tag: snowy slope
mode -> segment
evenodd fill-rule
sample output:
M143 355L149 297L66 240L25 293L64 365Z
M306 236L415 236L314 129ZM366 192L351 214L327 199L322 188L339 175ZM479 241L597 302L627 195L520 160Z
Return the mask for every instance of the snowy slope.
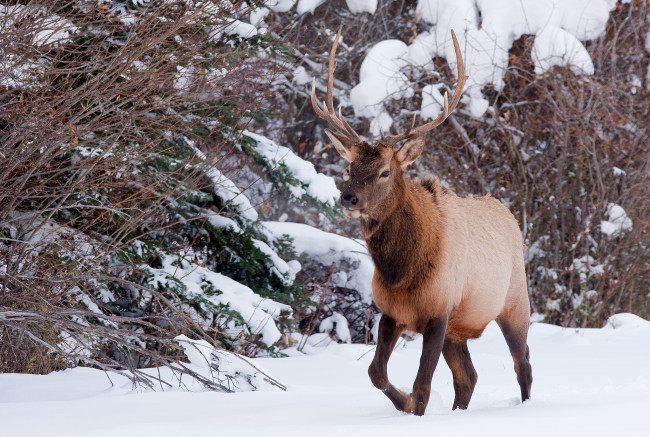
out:
M331 344L311 355L294 354L288 359L252 359L289 388L286 392L276 389L230 394L176 391L156 392L133 392L125 380L112 376L114 387L103 373L85 367L44 376L0 374L0 422L5 436L238 436L378 436L399 434L473 436L647 436L647 415L650 403L650 323L628 314L613 316L607 327L600 329L572 330L544 324L533 324L530 330L530 344L534 378L532 400L520 406L519 392L507 347L496 325L490 324L482 338L469 344L479 377L474 396L467 411L451 411L453 390L450 371L442 360L434 377L431 401L424 418L398 413L386 398L370 384L366 371L373 354L372 346ZM421 339L407 343L400 341L389 365L389 376L398 387L410 387L415 374L420 352Z

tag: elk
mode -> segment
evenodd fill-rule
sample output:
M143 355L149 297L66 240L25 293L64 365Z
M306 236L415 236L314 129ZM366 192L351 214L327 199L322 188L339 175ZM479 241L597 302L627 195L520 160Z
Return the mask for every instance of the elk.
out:
M532 374L527 343L530 310L523 254L523 241L517 221L509 210L497 200L488 195L478 198L461 198L441 184L435 176L429 175L418 181L412 180L405 175L405 169L421 155L425 144L425 134L443 122L459 103L466 78L461 52L454 31L452 37L457 60L458 82L450 103L445 92L442 114L436 119L414 128L415 116L406 132L392 136L383 135L377 145L371 145L362 139L333 107L332 92L336 50L341 32L340 28L329 54L326 100L320 108L315 95L315 79L312 86L311 101L315 112L331 126L324 130L337 151L349 164L347 168L349 179L341 191L340 202L346 215L359 219L362 234L375 265L372 287L374 301L382 313L379 323L376 351L368 370L373 385L384 393L399 411L423 415L429 400L432 377L441 353L452 371L455 396L453 408L467 409L477 380L477 375L471 360L466 340L480 337L489 321L495 320L502 331L512 356L523 403L530 397ZM387 363L398 339L405 330L423 334L423 346L419 368L410 395L390 384L387 374Z

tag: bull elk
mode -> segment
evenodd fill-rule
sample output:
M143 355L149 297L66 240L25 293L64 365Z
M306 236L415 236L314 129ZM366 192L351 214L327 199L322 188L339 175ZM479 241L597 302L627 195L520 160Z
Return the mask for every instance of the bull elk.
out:
M382 314L379 324L376 352L368 371L372 383L387 396L398 410L423 416L429 400L432 377L441 353L452 371L455 394L453 409L468 407L477 379L466 340L479 337L489 322L496 319L511 352L523 402L530 397L532 374L527 343L530 311L523 253L523 241L517 221L508 209L489 195L479 198L461 198L442 185L435 176L429 175L419 181L410 180L405 174L406 167L416 160L423 151L426 133L443 122L458 104L466 78L459 46L453 30L452 36L457 62L458 82L450 104L446 93L442 112L438 118L414 128L415 116L409 129L399 135L385 136L374 146L364 141L334 109L332 95L335 54L341 32L340 28L329 55L326 99L321 109L316 99L314 82L311 94L312 105L317 114L331 125L325 132L338 152L349 164L347 171L349 179L340 196L340 202L347 216L359 218L362 233L375 266L372 282L373 297ZM405 329L423 334L423 347L419 369L410 395L392 386L387 377L387 362L399 337Z

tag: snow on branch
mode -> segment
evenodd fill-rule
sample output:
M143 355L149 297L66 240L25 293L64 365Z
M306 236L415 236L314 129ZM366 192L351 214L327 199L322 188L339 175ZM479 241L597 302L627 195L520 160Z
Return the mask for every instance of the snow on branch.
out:
M243 135L252 139L255 143L254 147L257 152L261 154L263 158L267 160L272 167L285 166L297 180L298 184L294 184L289 187L291 193L295 198L299 199L306 195L317 201L332 207L336 206L340 195L333 178L317 172L313 164L299 157L287 147L281 146L268 138L248 131L244 131Z
M593 62L581 41L592 40L603 35L611 11L618 3L614 0L546 0L524 1L498 0L419 0L416 14L430 24L430 28L417 36L409 46L398 40L380 41L370 48L362 64L359 74L359 83L351 90L350 97L356 115L371 119L371 133L378 137L380 129L387 132L393 121L385 108L385 101L413 97L415 86L404 73L406 65L414 65L429 71L431 76L437 76L432 59L437 56L445 58L451 70L455 72L456 59L450 35L452 29L456 32L463 52L468 78L463 101L473 117L481 118L489 108L489 103L482 93L483 88L489 85L500 91L505 84L503 79L509 64L509 52L515 40L526 34L536 35L532 54L536 74L544 74L556 65L567 66L576 74L594 74ZM422 112L429 117L431 112L435 112L436 102L423 98ZM430 84L423 93L431 94Z
M341 263L347 262L350 266L347 273L341 268L332 278L332 285L357 290L361 296L364 303L370 304L372 300L371 282L374 270L374 265L368 253L364 242L323 231L304 224L285 222L268 222L262 222L264 232L271 241L288 236L293 240L293 245L296 255L304 254L323 265L335 265L340 268Z
M286 387L274 378L268 372L241 355L215 348L204 340L193 340L184 335L180 335L174 338L183 349L188 359L191 364L177 363L187 368L191 368L195 373L203 376L207 379L217 381L230 392L241 391L252 391L271 388L278 388L286 392Z
M169 255L161 259L162 268L154 268L147 265L142 266L150 275L147 281L152 287L161 287L165 289L172 289L200 305L226 306L240 314L243 320L243 327L235 326L235 322L230 323L233 330L247 329L252 334L259 334L263 343L270 347L282 337L275 321L282 313L291 315L291 307L260 296L248 287L226 276L190 262L186 259L177 256ZM208 325L213 320L207 320Z

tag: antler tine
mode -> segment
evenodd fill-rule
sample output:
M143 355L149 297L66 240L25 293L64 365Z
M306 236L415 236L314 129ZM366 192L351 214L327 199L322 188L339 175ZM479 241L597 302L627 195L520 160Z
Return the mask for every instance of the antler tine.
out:
M444 105L442 114L434 120L420 126L411 132L412 136L424 133L440 125L449 115L455 108L460 100L466 79L463 59L457 39L453 30L451 32L457 63L458 80L451 103L449 105L447 93L445 93L444 100Z
M323 104L323 109L320 108L315 96L315 78L312 84L311 101L313 107L316 113L342 134L346 136L354 142L360 142L361 138L349 125L345 120L342 115L340 106L338 118L334 109L333 100L333 88L335 64L335 56L343 26L340 26L336 36L333 42L328 61L328 70L326 98Z
M340 26L337 33L332 45L329 57L328 64L327 92L326 94L327 98L326 101L328 109L330 113L335 113L333 105L333 92L332 94L333 85L334 71L336 66L335 63L335 55L339 42L340 34L341 36L342 26Z
M466 79L464 65L460 48L457 39L453 30L451 30L452 37L457 63L458 81L450 104L448 100L448 95L445 91L442 113L435 119L429 122L419 126L413 129L415 118L415 114L410 128L404 133L386 138L386 141L394 144L406 138L420 135L425 133L441 124L450 114L454 110L461 98Z
M314 78L312 83L311 98L312 107L319 116L323 118L326 118L326 114L320 107L316 99L316 78Z
M414 113L412 119L411 124L407 130L405 134L405 136L409 137L408 136L413 128L414 127L417 115L418 114Z
M341 108L339 105L339 111L338 119L341 123L345 131L351 138L355 139L355 141L361 141L361 139L358 134L357 134L342 116Z

